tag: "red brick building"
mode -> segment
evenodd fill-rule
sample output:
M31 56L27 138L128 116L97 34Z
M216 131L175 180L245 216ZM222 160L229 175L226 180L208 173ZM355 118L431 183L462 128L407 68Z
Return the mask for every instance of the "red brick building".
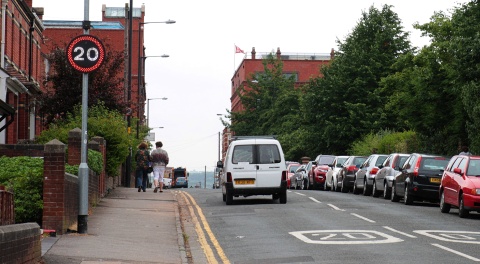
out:
M32 0L13 0L11 1L2 1L1 6L1 13L0 28L1 32L0 63L0 144L11 143L16 143L22 140L33 139L38 132L40 127L36 114L36 105L35 96L41 92L42 66L43 58L41 53L41 49L43 44L43 32L44 28L40 17L44 10L32 8Z
M282 54L278 47L275 56L283 62L283 74L290 76L292 75L296 77L295 87L299 87L307 83L312 78L320 76L320 68L325 65L329 64L334 55L333 48L330 53L316 54L304 54L300 53L292 54ZM235 72L231 80L231 112L243 111L243 106L237 93L237 90L244 85L248 90L247 81L252 75L264 72L264 68L262 61L271 53L263 53L257 54L254 47L253 48L250 54L247 53ZM233 133L235 132L227 128L223 130L222 145L222 161L225 155Z
M9 1L2 1L1 13L5 14L0 21L1 38L2 44L0 48L0 144L16 144L26 140L34 139L44 128L38 112L38 104L35 98L44 91L43 82L51 70L45 57L55 46L64 47L76 36L83 34L82 21L47 21L43 20L44 11L49 12L41 7L32 7L32 0L13 0ZM125 65L122 76L126 81L131 76L130 92L127 81L123 87L114 87L127 101L127 92L131 94L130 104L133 117L138 117L143 123L145 120L145 110L146 92L144 86L144 77L139 83L139 64L144 62L140 59L144 56L142 24L144 22L145 8L143 4L140 8L132 8L132 38L131 73L127 73L128 65L128 7L108 7L104 6L97 12L102 12L102 21L91 21L91 27L89 34L96 36L107 46L112 49L124 52L125 56Z

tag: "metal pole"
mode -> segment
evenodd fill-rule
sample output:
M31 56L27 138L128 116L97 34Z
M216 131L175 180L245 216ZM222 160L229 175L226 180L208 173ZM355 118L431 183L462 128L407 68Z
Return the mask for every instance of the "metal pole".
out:
M150 99L147 99L147 128L149 128L149 103Z
M131 109L131 92L132 72L131 74L132 68L132 35L133 29L132 31L133 21L133 0L130 0L130 3L128 15L128 67L127 90L127 103L130 110L127 116L127 124L128 126L127 131L130 137L131 131L131 116L133 112L133 109ZM131 175L131 168L132 148L133 147L129 146L129 153L126 162L126 187L130 187Z
M87 136L88 132L87 128L88 108L88 73L83 73L82 80L82 123L81 146L81 163L79 167L79 202L78 227L78 232L82 234L87 233L88 229L88 196L89 174L89 170L87 162ZM89 19L89 0L85 0L84 5L84 24L87 24ZM84 34L89 35L89 28L85 26L84 30Z

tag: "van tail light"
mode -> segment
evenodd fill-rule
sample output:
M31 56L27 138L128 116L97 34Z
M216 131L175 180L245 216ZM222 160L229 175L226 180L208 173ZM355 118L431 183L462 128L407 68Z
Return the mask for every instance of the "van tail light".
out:
M348 171L354 171L358 168L354 165L352 165L348 167Z
M373 168L372 169L370 172L371 175L374 175L378 172L379 168L375 167Z
M282 181L286 181L287 179L287 171L282 171Z
M414 168L413 175L414 176L416 177L417 175L418 177L420 164L421 163L422 157L419 157L416 164Z
M231 172L227 172L227 180L226 178L227 182L232 182L232 177Z

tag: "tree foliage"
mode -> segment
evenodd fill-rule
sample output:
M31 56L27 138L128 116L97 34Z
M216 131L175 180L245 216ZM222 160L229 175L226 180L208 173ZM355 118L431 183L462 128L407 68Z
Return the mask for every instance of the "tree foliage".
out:
M72 113L75 105L82 103L82 78L83 74L77 71L68 64L65 48L55 47L47 57L51 69L48 77L43 81L47 91L38 97L41 108L40 111L44 117L45 123L49 124L54 121L66 117L68 113ZM89 106L98 104L101 102L109 109L116 110L124 113L126 105L123 98L123 79L117 76L122 76L124 59L123 53L111 49L107 49L108 51L103 65L97 70L88 74L88 102Z

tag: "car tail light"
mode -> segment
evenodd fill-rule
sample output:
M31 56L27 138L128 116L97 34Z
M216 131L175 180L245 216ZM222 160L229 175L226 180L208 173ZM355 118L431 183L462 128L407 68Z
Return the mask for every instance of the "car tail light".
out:
M375 167L376 168L372 168L372 170L370 172L371 175L374 175L378 172L379 168Z
M227 172L227 182L232 182L232 177L231 172Z
M414 176L418 176L419 172L420 162L421 164L422 157L419 157L416 164L414 168L413 175Z
M287 177L287 171L282 171L282 181L286 181Z
M358 168L354 165L352 165L348 167L348 171L354 171Z

